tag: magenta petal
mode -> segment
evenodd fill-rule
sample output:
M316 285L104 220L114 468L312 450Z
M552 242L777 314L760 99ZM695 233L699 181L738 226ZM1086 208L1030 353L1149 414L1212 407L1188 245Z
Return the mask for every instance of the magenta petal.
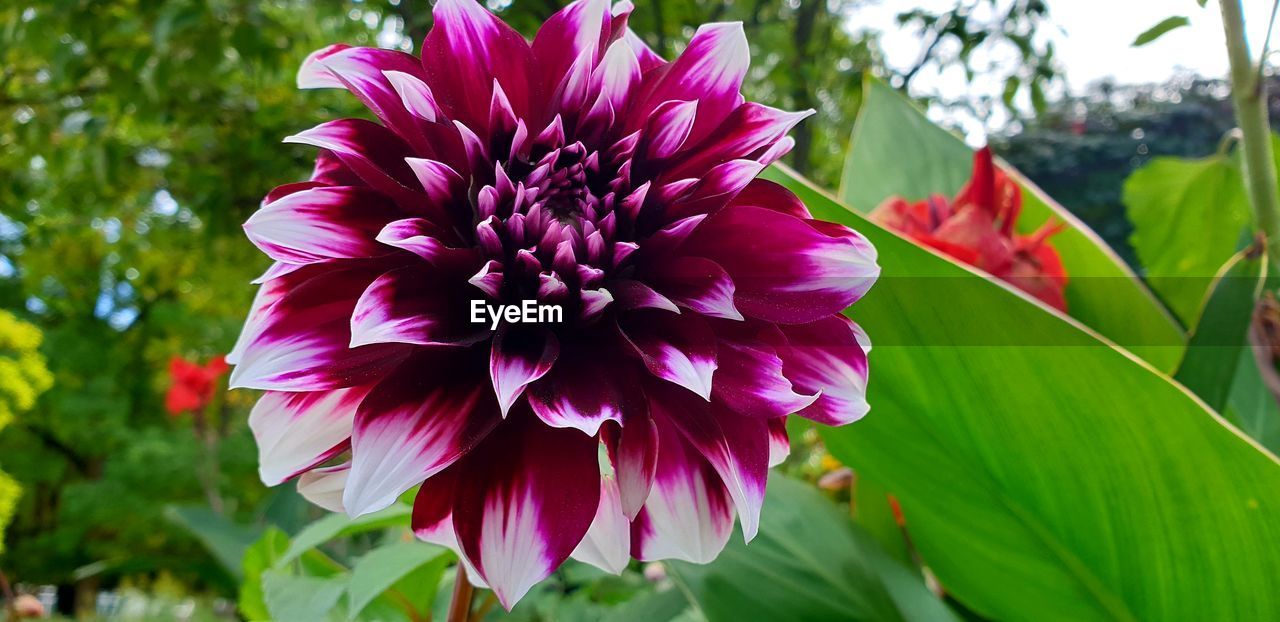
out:
M444 113L436 102L434 96L429 87L419 76L418 72L407 72L391 70L384 70L383 74L400 99L403 107L413 115L425 121L433 123L444 119ZM421 66L415 62L415 66Z
M807 324L780 326L789 344L777 348L784 362L786 375L800 391L822 393L817 401L797 414L823 424L837 426L857 421L868 412L866 393L868 374L868 355L871 345L865 333L853 322L845 317L837 315Z
M338 88L344 88L343 84L321 61L330 56L351 47L345 44L333 44L310 53L304 60L296 77L296 84L299 89Z
M621 310L656 309L676 313L680 312L677 306L669 299L642 282L630 279L620 279L609 283L608 288Z
M528 119L531 103L530 77L532 56L529 46L522 36L473 0L439 0L433 9L434 25L422 44L422 59L429 84L438 102L448 110L452 118L472 128L486 128L494 80L500 83L519 117Z
M623 511L617 480L613 477L601 477L600 501L593 520L585 536L571 554L571 558L590 564L615 575L621 574L628 564L630 557L630 528L629 521Z
M394 367L409 353L405 345L385 344L351 348L350 318L360 292L386 266L377 262L347 262L347 267L330 267L326 264L314 264L264 283L231 358L236 364L229 381L231 387L289 391L318 391L355 386L377 379Z
M424 219L418 218L396 220L386 224L377 234L376 241L386 245L408 251L418 256L442 270L460 270L465 271L479 262L473 249L451 247L441 240L451 235L443 229Z
M696 563L707 563L713 561L728 541L734 524L734 505L724 485L714 469L669 421L658 425L659 435L657 468L652 488L643 508L632 523L631 543L633 557L643 561L678 559Z
M463 551L508 610L535 584L553 572L582 541L599 507L600 481L596 440L572 430L555 429L544 425L526 411L514 413L496 432L466 458L462 470L469 475L465 484L457 487L454 509L454 526Z
M299 264L345 258L366 258L387 254L388 250L374 240L378 232L387 221L395 218L398 212L383 196L369 189L353 187L318 187L290 194L261 208L246 221L244 228L249 239L273 260Z
M346 449L350 438L356 409L369 390L369 386L327 391L294 393L290 392L268 391L256 403L249 416L248 423L258 447L260 476L265 485L275 486L325 461Z
M782 213L758 207L733 204L707 218L686 243L689 252L712 259L729 273L735 285L735 306L744 313L771 322L792 324L809 322L841 312L865 293L879 274L875 250L862 236L847 228L820 226Z
M700 26L685 50L667 71L646 74L643 103L635 112L645 118L664 101L685 99L694 94L698 99L698 118L690 140L695 143L700 141L719 125L741 102L740 90L750 62L749 49L741 23L719 23Z
M747 102L733 110L709 138L691 149L688 155L682 158L668 174L675 178L700 176L718 164L737 159L745 159L760 162L769 148L781 141L796 124L811 115L814 111L789 112L752 102Z
M411 144L425 145L425 138L421 130L421 120L406 108L399 92L383 72L392 71L418 79L425 77L418 59L410 54L392 50L364 47L352 47L314 58L314 62L326 68L329 74L349 90L382 121L385 126L395 132Z
M463 280L436 270L425 271L416 266L408 266L385 273L372 282L362 294L354 307L350 318L352 346L382 343L398 343L424 345L467 345L487 337L485 326L470 323L466 300L461 295Z
M539 29L532 43L532 50L545 92L550 93L567 78L567 74L577 59L586 53L589 62L584 69L589 73L601 57L601 47L610 31L611 18L609 0L576 0L550 17Z
M658 432L654 422L647 412L647 403L641 398L638 402L646 407L645 412L628 416L624 426L608 426L602 429L602 435L618 482L623 511L629 520L635 519L651 490L657 466L658 448Z
M394 373L378 384L357 410L351 444L352 466L344 498L344 506L350 515L357 516L387 507L403 492L444 469L470 450L490 433L501 418L478 365L458 360L458 355L437 349L424 351L408 360Z
M424 481L415 498L411 518L411 527L416 537L424 541L446 547L458 555L459 561L469 580L475 586L485 589L489 587L462 551L454 529L452 515L459 470L455 467L441 472Z
M660 428L665 424L679 429L687 441L717 472L737 508L742 524L744 537L749 542L758 531L760 509L763 503L770 455L770 434L766 420L740 416L713 402L709 404L687 394L668 389L650 392L650 407Z
M786 417L781 417L768 420L769 442L769 467L773 467L783 463L790 453L790 444L786 426Z
M529 404L540 419L550 426L558 428L575 428L590 436L594 436L605 421L623 422L624 387L636 381L630 369L613 365L598 351L579 345L568 347L562 344L561 353L550 372L530 386L528 393Z
M736 197L734 201L735 205L747 205L760 207L788 215L805 221L812 219L812 215L804 204L794 193L777 183L763 179L756 179L751 181Z
M654 376L681 386L706 400L711 398L714 372L717 368L717 355L716 338L706 321L694 314L680 315L658 312L636 312L619 319L619 326L623 336L640 356L646 367Z
M697 118L697 101L676 101L663 102L653 112L646 127L641 143L641 152L647 158L660 160L672 156L685 144Z
M743 317L734 305L733 300L735 288L733 282L723 268L711 260L699 257L675 257L654 266L651 281L665 296L679 305L707 316L741 321Z
M733 412L746 417L770 419L794 413L814 403L818 396L816 392L806 395L798 393L784 374L784 364L774 346L786 343L777 328L770 325L758 325L752 324L718 325L718 345L719 369L712 397Z
M411 148L393 132L373 122L361 119L342 119L328 122L284 139L286 143L306 144L330 151L347 167L368 185L389 197L402 207L412 209L421 202L418 183L404 158L414 154Z
M490 354L490 376L504 418L529 384L544 376L553 366L559 353L559 343L554 334L548 331L517 328L503 324L495 335Z

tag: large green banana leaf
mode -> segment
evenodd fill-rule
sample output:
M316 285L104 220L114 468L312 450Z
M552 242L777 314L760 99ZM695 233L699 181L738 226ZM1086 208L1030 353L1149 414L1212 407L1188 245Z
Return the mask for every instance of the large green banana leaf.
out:
M945 589L981 615L1002 620L1280 620L1280 519L1280 463L1156 368L1078 322L1051 311L1010 288L876 226L786 170L774 168L768 175L797 192L817 217L846 224L865 234L878 248L883 278L850 312L872 337L869 416L853 425L822 431L830 452L885 487L900 499L912 540ZM1116 313L1140 313L1117 303ZM1162 317L1150 310L1147 322Z

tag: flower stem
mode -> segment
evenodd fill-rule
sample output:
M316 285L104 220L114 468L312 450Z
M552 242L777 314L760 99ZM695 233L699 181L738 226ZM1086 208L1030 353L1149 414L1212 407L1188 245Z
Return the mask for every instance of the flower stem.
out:
M1220 0L1221 10L1230 66L1233 104L1243 149L1243 168L1248 194L1258 228L1266 236L1269 256L1273 263L1280 263L1280 189L1278 185L1269 122L1265 83L1260 70L1261 59L1256 67L1251 59L1245 34L1241 0Z
M447 616L447 622L468 622L470 614L474 588L467 578L465 569L459 563L457 570L453 592Z

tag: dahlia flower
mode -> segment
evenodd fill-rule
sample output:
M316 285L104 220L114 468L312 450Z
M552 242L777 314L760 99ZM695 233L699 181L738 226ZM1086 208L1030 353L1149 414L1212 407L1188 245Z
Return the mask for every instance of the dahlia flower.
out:
M223 356L215 356L204 365L175 356L170 359L169 373L171 383L165 397L165 408L172 417L182 413L202 410L213 398L216 382L229 368Z
M972 178L951 202L937 194L915 204L896 196L888 199L871 213L873 220L921 244L933 248L1009 283L1056 309L1066 311L1065 289L1067 276L1058 254L1047 239L1060 230L1061 224L1047 223L1029 236L1015 234L1014 229L1022 208L1021 187L995 166L989 148L984 147L975 154Z
M794 413L832 426L848 423L866 414L867 337L839 313L864 294L878 274L873 247L849 228L814 220L794 194L755 175L790 149L789 129L806 116L743 101L740 91L750 56L740 24L714 24L700 27L679 59L665 62L626 27L631 4L577 1L547 20L531 43L472 0L438 0L420 59L402 52L335 45L311 54L297 76L301 88L345 87L379 120L334 120L286 139L320 149L312 179L275 188L245 225L249 239L276 262L266 274L233 354L232 386L267 390L249 417L260 448L261 477L271 486L298 476L301 493L324 507L356 516L384 508L418 484L412 524L419 537L455 548L472 581L492 588L506 608L571 556L616 572L631 558L709 561L726 545L736 514L748 539L755 535L769 467L787 453L784 417ZM518 314L528 301L561 311L538 322Z

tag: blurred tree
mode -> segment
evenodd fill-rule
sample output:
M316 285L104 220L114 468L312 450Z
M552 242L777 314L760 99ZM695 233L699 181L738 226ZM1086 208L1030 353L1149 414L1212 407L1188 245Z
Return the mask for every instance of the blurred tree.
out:
M11 313L0 311L0 430L11 424L19 413L30 410L35 404L37 396L52 385L52 376L38 350L42 336L35 326L19 320ZM5 528L13 514L21 488L12 478L0 470L0 553L4 552L4 536Z

